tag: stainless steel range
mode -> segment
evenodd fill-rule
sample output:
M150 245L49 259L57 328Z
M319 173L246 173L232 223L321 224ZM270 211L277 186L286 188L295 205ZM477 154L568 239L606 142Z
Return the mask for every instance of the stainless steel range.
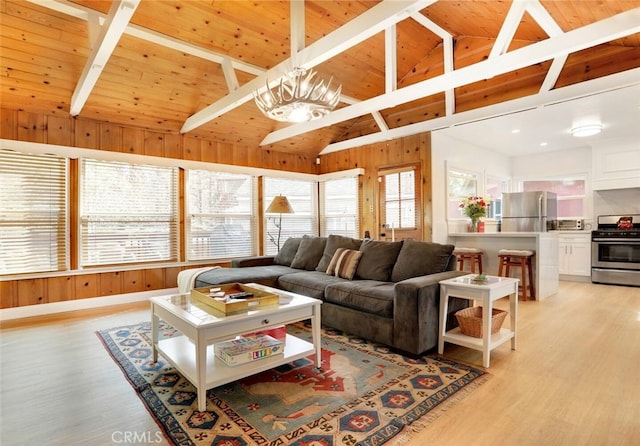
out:
M610 284L640 286L640 214L629 214L627 215L602 215L597 217L597 229L592 232L592 271L591 276L592 282Z

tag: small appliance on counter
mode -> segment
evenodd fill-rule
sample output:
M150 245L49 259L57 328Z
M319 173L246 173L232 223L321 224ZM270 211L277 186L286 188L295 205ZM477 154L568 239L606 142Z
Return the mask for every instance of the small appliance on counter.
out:
M585 228L584 219L560 219L562 220L557 220L556 229L560 231L571 231L582 230Z
M640 214L629 214L625 215L602 215L597 217L597 229L592 232L592 265L591 276L592 282L599 283L622 285L640 286Z
M556 228L557 220L557 196L554 192L540 191L530 191L532 192L502 193L502 211L501 232L545 232Z

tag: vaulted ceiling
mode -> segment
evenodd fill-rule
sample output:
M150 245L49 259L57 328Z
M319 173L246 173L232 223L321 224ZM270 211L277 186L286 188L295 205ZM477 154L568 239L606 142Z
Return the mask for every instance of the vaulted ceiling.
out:
M0 55L2 71L0 86L2 107L57 115L76 116L235 143L265 149L315 155L469 122L640 83L640 0L478 1L467 0L345 1L287 1L41 0L1 1ZM263 116L253 102L253 90L275 84L287 70L297 66L316 69L322 77L332 77L342 84L343 100L336 111L321 120L295 125L280 123Z

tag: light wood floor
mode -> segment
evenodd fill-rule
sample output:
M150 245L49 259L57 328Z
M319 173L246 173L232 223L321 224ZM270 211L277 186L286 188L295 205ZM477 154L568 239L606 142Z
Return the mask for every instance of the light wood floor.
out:
M560 292L541 302L519 302L518 350L511 351L508 343L492 352L489 380L441 415L411 441L410 445L640 445L640 288L595 285L586 283L561 282ZM110 358L95 334L96 330L135 323L149 318L148 304L137 304L132 306L77 312L59 316L4 323L0 330L0 445L55 445L168 444L118 367ZM481 366L481 353L446 344L445 357ZM506 310L507 300L499 302Z

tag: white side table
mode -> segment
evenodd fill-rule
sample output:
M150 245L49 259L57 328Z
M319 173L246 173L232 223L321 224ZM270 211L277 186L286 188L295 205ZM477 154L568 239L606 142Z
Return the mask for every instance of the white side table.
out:
M477 350L482 351L483 355L483 366L488 368L490 363L490 351L511 339L511 349L516 350L517 309L518 303L518 279L493 276L487 276L487 281L480 283L474 282L475 273L455 278L440 281L440 300L438 353L442 354L444 350L444 343L447 342ZM449 297L455 297L471 299L480 303L483 308L483 338L478 338L462 334L459 327L446 332L446 317L448 310ZM498 332L491 335L493 301L509 296L510 306L510 329L503 328Z

